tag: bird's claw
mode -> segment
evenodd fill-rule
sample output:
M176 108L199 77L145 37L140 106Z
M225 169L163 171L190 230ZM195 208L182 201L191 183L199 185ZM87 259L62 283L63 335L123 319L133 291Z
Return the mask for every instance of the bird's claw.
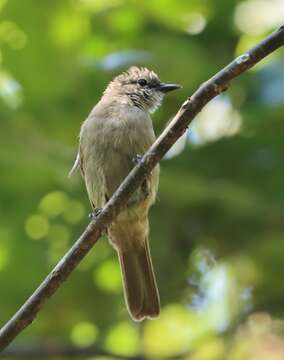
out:
M93 220L97 217L99 216L102 211L102 208L98 208L94 209L94 211L88 215L91 220Z

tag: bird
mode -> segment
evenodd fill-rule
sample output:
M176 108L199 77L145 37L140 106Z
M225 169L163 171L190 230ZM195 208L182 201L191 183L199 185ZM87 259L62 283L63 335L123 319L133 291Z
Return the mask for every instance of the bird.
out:
M144 67L133 66L116 77L107 86L100 100L94 107L87 118L82 124L79 137L79 148L75 162L69 174L69 176L79 169L84 180L94 216L108 201L131 170L156 139L150 114L154 112L160 106L165 94L181 87L180 85L162 82L154 71ZM151 258L149 243L149 228L148 213L155 200L158 188L159 178L159 165L156 166L130 198L126 206L107 229L107 235L111 244L117 252L121 270L125 302L129 313L134 321L141 321L146 318L151 319L158 317L160 310L160 300Z

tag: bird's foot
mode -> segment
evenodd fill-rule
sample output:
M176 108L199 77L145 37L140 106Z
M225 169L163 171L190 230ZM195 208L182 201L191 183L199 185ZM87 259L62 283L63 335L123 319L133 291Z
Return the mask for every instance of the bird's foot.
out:
M144 155L137 154L132 158L132 162L136 165L138 165L140 163L143 156Z
M87 216L92 220L93 220L97 217L99 216L102 211L102 208L95 208L97 209L93 209L95 210Z

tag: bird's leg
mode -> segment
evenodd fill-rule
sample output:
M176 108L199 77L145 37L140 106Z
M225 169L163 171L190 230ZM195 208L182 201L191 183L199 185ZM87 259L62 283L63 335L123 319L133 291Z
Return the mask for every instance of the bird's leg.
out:
M102 210L102 208L94 208L94 211L87 216L92 220L93 220L97 217L98 217Z

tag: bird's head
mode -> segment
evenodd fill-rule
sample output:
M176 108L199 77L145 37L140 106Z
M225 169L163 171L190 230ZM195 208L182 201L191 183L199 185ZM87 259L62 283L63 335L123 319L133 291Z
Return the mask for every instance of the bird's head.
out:
M126 71L112 80L105 91L105 95L128 97L134 105L145 111L154 112L160 105L164 95L166 93L182 87L180 85L174 84L162 83L157 75L153 71L146 68L131 67Z

